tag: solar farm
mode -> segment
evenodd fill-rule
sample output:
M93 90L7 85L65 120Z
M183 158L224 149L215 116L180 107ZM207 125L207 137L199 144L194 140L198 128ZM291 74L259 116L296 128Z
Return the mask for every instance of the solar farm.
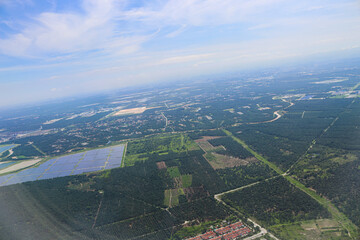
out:
M14 184L31 181L74 175L120 167L122 162L125 145L118 145L116 146L92 150L85 152L64 156L48 160L36 167L30 168L11 174L0 176L0 186L4 186Z

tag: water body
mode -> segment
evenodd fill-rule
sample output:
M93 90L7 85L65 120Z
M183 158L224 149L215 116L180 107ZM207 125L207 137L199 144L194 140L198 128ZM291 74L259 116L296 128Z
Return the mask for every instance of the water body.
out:
M17 145L12 144L14 145L8 145L0 146L0 153L2 153L16 146Z
M3 169L9 166L14 164L16 162L8 162L6 163L0 163L0 169Z

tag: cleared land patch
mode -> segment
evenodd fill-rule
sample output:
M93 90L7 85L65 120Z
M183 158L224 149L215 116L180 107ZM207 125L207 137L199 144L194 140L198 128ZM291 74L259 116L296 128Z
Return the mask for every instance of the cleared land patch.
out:
M247 159L242 159L230 156L220 154L213 152L211 153L207 153L205 156L209 163L215 170L217 169L221 169L234 167L247 165L252 162L257 162L257 159L253 157L245 158Z
M118 116L132 114L140 114L144 112L148 109L150 108L142 107L138 107L140 108L136 108L124 109L120 110L114 113L113 116Z
M219 136L214 137L204 136L200 139L196 140L195 141L203 151L205 151L204 157L209 163L213 168L214 170L234 167L246 165L252 162L257 162L256 158L250 156L243 159L236 157L233 156L228 153L226 148L222 145L213 146L208 140L221 140L222 137L217 137ZM219 154L221 153L226 153L224 154Z
M168 207L173 207L179 205L179 197L180 195L184 195L184 190L180 188L181 189L171 189L165 190L164 195L164 205L166 205Z
M210 140L220 138L224 136L202 136L202 138L200 139L195 140L196 143L201 142L207 141Z
M163 161L159 162L156 163L158 169L166 169L167 167L165 162Z

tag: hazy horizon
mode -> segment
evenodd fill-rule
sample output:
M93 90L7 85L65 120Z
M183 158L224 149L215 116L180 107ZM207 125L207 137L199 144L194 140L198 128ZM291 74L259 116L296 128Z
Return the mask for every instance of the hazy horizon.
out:
M325 58L333 53L340 59L359 51L360 28L359 1L301 1L263 0L243 1L229 0L143 1L136 2L123 0L41 1L32 0L20 1L0 0L0 86L3 91L0 107L96 93L132 86L185 79L200 76L260 68L264 66L278 66L290 62L302 62L315 56Z

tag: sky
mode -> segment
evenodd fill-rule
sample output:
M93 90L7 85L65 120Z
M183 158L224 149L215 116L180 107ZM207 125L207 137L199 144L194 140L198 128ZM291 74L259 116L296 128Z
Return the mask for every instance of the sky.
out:
M340 0L158 0L0 0L0 108L19 104L100 92L144 84L156 86L157 83L231 71L239 71L272 63L281 63L334 52L340 56L346 52L358 51L360 47L360 1Z

